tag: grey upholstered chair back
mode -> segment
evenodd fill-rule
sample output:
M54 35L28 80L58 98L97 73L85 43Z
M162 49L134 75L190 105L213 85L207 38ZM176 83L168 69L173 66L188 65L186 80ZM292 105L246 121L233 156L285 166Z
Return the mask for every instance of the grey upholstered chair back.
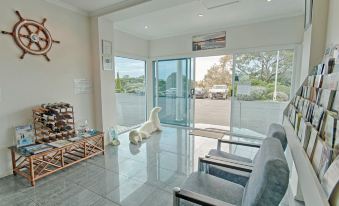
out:
M267 137L271 137L276 138L280 141L283 148L283 150L285 150L287 145L287 139L286 135L285 130L282 125L274 123L272 123L269 128L267 133Z
M289 180L289 171L288 167L281 144L277 139L268 137L264 140L259 153L255 162L253 170L244 191L242 203L243 206L278 206L284 195L287 189Z

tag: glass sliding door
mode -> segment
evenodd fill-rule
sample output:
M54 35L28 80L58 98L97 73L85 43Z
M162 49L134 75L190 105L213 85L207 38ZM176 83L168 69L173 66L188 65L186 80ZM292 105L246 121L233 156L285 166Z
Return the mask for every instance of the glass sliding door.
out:
M234 90L232 100L232 108L231 129L233 133L238 133L251 136L264 137L270 124L276 122L281 124L283 111L287 104L290 97L291 89L292 77L294 66L294 57L295 51L292 49L286 49L282 50L242 53L234 55L234 65L233 86Z
M121 132L128 130L139 125L145 121L146 117L146 108L145 85L145 76L146 62L142 60L139 60L121 57L115 57L115 88L116 102L117 120L118 130Z
M187 58L182 59L166 60L154 61L153 63L154 85L154 106L158 106L162 108L161 113L160 111L159 116L161 123L183 126L190 126L191 120L191 97L190 93L191 85L191 59Z

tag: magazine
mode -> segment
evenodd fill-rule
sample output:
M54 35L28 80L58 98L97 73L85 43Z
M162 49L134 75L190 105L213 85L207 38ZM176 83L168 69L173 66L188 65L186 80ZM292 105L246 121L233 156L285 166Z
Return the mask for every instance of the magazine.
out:
M321 159L322 152L323 150L324 144L323 140L320 139L322 138L316 138L316 141L313 153L313 155L311 155L312 161L312 165L317 175L319 175Z
M324 111L325 110L321 107L317 105L315 105L313 110L312 119L312 125L317 129L315 130L319 130L320 125L323 117Z
M310 138L308 144L306 151L307 154L309 158L311 158L313 153L313 151L316 141L318 133L316 129L313 127L312 126Z
M323 76L323 84L322 88L327 89L334 90L338 90L339 88L338 89L339 76L339 72L336 72L326 75Z
M304 123L303 128L301 132L301 142L304 149L306 150L309 142L312 129L312 125L308 122Z
M333 150L333 157L332 159L338 158L337 157L339 153L339 121L337 120L336 119L335 135Z
M311 88L310 93L310 98L309 98L312 102L316 102L317 98L318 90L317 88Z
M312 75L308 77L308 87L313 87L314 86L315 76Z
M298 101L297 109L299 112L303 110L302 109L304 104L305 99L304 98L300 98L299 103Z
M321 128L321 137L325 140L326 144L327 144L332 147L334 146L335 134L335 130L337 121L336 119L331 112L326 112L322 127Z
M78 141L83 140L83 137L77 136L75 137L71 137L73 138L68 139L69 141L74 142Z
M319 176L320 178L324 176L325 173L329 167L329 166L331 162L332 154L332 150L330 146L329 146L325 143L323 143L323 146L321 156L319 167Z
M297 113L296 116L295 126L295 130L296 134L298 134L300 126L300 124L302 120L302 114L301 113Z
M35 143L35 136L34 134L32 125L25 125L21 126L17 126L15 129L16 137L16 141L17 147L20 147L33 144Z
M318 96L319 96L319 98L317 102L317 103L325 109L330 109L332 107L333 99L334 101L335 91L326 89L321 89Z
M291 114L289 119L293 127L294 128L295 128L296 114L296 112L294 108L292 108Z
M37 154L51 149L53 148L48 145L44 144L35 144L37 145L33 145L25 147L24 148L25 152L29 153L30 154L34 154L32 155Z
M316 69L316 74L319 75L324 74L325 64L321 64L317 65L315 69Z
M337 113L338 116L339 114L339 91L337 91L334 98L331 108L331 111L333 111Z
M47 144L53 147L60 148L71 144L73 143L67 140L60 140L53 142Z
M321 177L321 184L328 198L330 198L330 197L338 183L339 183L339 157L337 157L330 166L325 173L323 177Z
M305 99L303 108L302 109L302 115L306 122L310 121L307 119L307 115L310 105L310 101L306 99Z
M306 126L306 124L304 120L305 119L301 119L298 132L297 131L297 135L300 141L302 140L302 136Z
M311 122L312 118L313 111L315 106L315 103L310 102L306 117L307 121L310 122Z
M316 75L314 83L314 87L316 88L320 88L322 85L322 75Z

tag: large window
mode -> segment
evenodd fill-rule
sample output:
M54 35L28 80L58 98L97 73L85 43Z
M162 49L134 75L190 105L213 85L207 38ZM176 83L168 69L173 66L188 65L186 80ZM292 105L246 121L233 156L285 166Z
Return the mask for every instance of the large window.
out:
M239 83L238 93L237 95L238 99L250 101L256 100L277 101L283 102L289 100L291 89L291 83L293 70L294 54L294 50L280 50L276 51L254 52L235 55L236 68L235 66L236 77Z
M138 125L144 122L146 117L146 109L145 86L145 78L146 62L142 60L139 60L121 57L115 57L115 88L117 107L117 123L120 128L119 130L122 131Z
M283 111L291 95L291 85L294 66L294 55L295 51L292 49L284 49L286 50L281 50L254 52L235 54L234 57L235 72L234 79L234 97L232 103L232 124L234 132L242 132L247 134L256 136L265 134L270 124L276 122L281 124Z

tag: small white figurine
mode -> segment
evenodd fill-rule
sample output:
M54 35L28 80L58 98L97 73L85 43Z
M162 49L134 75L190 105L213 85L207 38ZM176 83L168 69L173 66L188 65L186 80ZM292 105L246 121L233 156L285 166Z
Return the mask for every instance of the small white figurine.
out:
M143 140L141 139L145 139L149 138L152 133L156 131L161 131L161 127L160 122L158 115L158 114L161 110L161 108L160 107L157 107L153 108L150 115L149 120L144 123L140 128L136 130L132 130L129 134L129 139L132 144L137 144Z

